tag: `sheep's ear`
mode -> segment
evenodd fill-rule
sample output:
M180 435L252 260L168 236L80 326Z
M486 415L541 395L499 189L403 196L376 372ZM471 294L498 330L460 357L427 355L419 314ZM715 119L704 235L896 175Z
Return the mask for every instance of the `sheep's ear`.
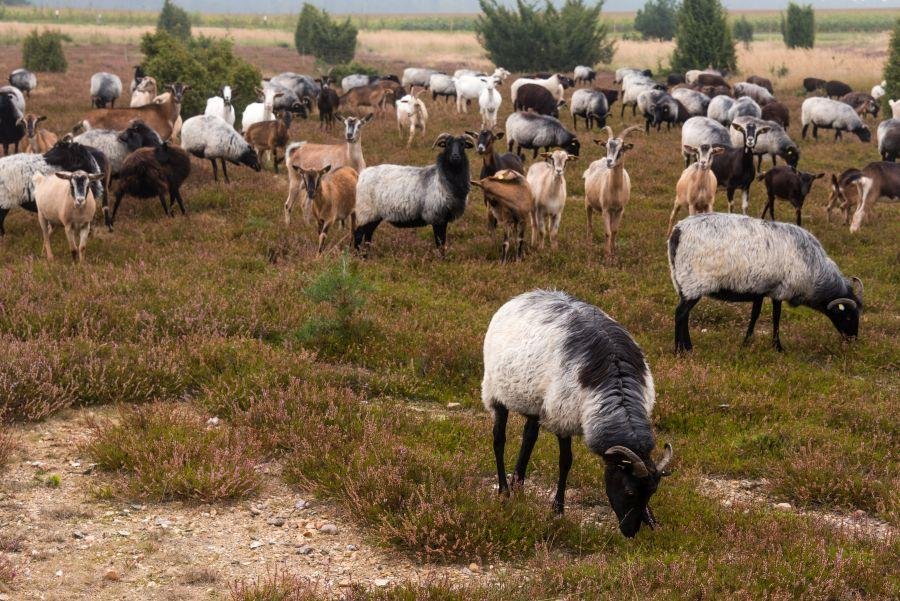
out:
M506 132L502 131L500 131L496 133L495 132L494 136L496 140L504 139L503 138Z
M72 176L73 176L72 172L61 171L55 173L56 177L66 180L71 180Z

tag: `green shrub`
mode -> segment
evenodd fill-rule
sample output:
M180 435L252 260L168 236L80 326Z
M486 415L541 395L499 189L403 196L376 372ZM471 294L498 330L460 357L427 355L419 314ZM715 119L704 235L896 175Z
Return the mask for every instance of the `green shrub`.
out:
M352 60L355 53L357 41L357 30L348 17L344 22L340 23L331 20L327 12L319 9L308 3L304 3L295 31L295 46L300 55L311 55L328 64L338 64L347 63Z
M567 0L559 9L547 0L542 10L522 0L517 0L516 10L511 10L497 0L479 0L482 12L476 24L476 31L480 43L493 63L513 71L546 70L568 70L577 64L591 65L610 62L614 53L614 45L608 38L608 26L599 20L603 2L598 2L592 6L586 6L584 0Z
M234 90L234 104L241 106L256 100L254 89L260 85L261 75L259 69L234 54L231 40L200 37L190 39L185 43L164 32L147 34L143 37L141 47L145 57L144 67L147 74L155 77L160 84L180 81L191 86L191 90L185 95L182 107L182 114L185 119L204 112L206 98L219 94L223 85L230 85Z
M886 116L891 114L891 109L889 105L889 100L900 98L900 19L896 19L891 38L888 59L885 64L884 75L884 79L886 83L885 91L885 95L882 100Z
M727 22L727 15L719 0L685 0L678 14L678 23L676 39L677 45L672 57L672 70L685 72L690 69L711 67L733 71L736 69L736 56L730 29Z
M157 22L157 32L164 32L174 37L183 41L188 41L191 37L191 19L187 12L169 0L165 0Z
M811 5L801 6L791 1L787 9L787 14L781 16L781 32L785 43L788 48L813 48L815 38L815 14Z
M24 40L22 50L23 64L26 69L37 72L65 72L68 66L62 47L62 41L70 41L69 37L59 32L49 31L39 33L34 29Z
M744 44L745 48L749 48L750 44L753 40L754 30L753 24L747 20L746 16L743 16L733 23L733 37Z
M644 39L651 39L670 40L674 38L676 33L677 4L676 0L648 0L644 7L637 11L634 22L634 29L641 33Z
M340 83L340 80L348 75L356 73L368 75L378 75L379 73L378 69L353 61L351 62L335 66L330 70L330 75L336 82Z

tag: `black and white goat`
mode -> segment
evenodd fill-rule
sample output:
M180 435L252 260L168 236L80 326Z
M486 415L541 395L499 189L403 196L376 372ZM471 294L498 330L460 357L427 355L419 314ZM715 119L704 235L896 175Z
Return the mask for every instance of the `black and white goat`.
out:
M729 148L714 158L712 164L712 170L716 177L718 186L726 189L729 213L733 210L734 195L737 188L742 191L741 209L745 215L749 206L749 189L755 178L754 153L757 137L769 131L769 126L758 127L752 122L742 126L737 123L732 123L731 127L740 133L742 137L743 144L734 148Z

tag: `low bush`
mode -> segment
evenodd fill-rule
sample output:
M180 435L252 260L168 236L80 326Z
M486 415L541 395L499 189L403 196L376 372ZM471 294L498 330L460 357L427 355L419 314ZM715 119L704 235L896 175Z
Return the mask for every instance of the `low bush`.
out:
M379 75L378 69L355 61L335 66L330 70L330 75L339 85L342 78L352 74Z
M327 12L308 3L304 3L297 24L295 32L295 47L300 55L311 55L328 64L342 64L351 61L355 53L357 42L357 30L349 18L342 22L333 21Z
M41 33L34 29L23 41L22 56L24 68L36 72L66 72L68 65L62 46L62 41L70 41L69 37L61 33L47 30Z
M170 0L165 0L157 22L157 32L165 32L172 36L185 42L191 38L191 22L190 17L186 11L175 4Z

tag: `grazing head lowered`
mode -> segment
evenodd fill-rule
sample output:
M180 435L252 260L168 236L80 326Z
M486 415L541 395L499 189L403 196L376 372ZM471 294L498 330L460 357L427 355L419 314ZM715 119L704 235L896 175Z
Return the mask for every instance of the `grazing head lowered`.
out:
M854 340L858 337L859 319L863 304L863 285L861 280L855 276L850 278L850 285L841 293L848 296L840 296L829 301L823 311L837 330L845 340Z
M62 171L54 173L58 178L69 181L71 193L76 207L80 207L85 203L91 182L99 180L103 177L103 173L94 173L90 174L82 170L78 170L73 172Z
M155 147L161 145L163 142L157 133L144 122L142 120L136 119L131 122L127 128L118 135L118 140L124 144L132 152L142 147Z
M658 524L649 505L649 500L656 491L661 478L670 474L667 469L673 455L673 450L670 444L666 443L663 458L656 464L651 459L643 460L633 451L623 446L612 446L602 454L606 467L604 475L607 496L619 522L619 528L623 535L630 538L635 536L644 522L653 530Z

